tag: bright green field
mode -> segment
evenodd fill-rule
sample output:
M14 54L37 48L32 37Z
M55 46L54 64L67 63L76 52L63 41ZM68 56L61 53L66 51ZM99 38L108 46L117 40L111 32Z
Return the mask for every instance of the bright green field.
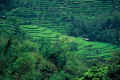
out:
M93 61L91 62L99 61L103 62L110 58L111 57L113 52L118 49L116 46L106 43L98 42L87 41L82 38L77 37L79 38L77 38L63 35L59 33L55 32L54 32L51 30L47 28L37 26L31 25L23 25L19 28L21 28L21 30L31 37L32 40L40 40L42 38L48 39L51 43L52 41L54 46L54 42L61 42L64 44L59 45L64 48L68 46L65 45L73 46L71 47L77 47L77 50L71 50L66 53L71 53L73 54L74 52L74 56L79 57L80 57L80 61L82 58L82 61L88 62L88 64L90 64L89 62ZM70 44L72 45L69 45Z

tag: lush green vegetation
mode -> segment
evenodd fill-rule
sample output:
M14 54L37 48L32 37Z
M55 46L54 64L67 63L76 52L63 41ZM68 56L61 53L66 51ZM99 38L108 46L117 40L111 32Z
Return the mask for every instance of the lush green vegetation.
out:
M120 80L120 58L120 50L119 46L120 36L119 28L120 24L119 8L119 4L113 0L80 0L76 1L70 0L58 0L52 1L48 0L44 1L40 0L18 0L20 1L14 0L0 0L0 11L1 9L0 16L0 80ZM104 6L103 8L98 7L97 4Z

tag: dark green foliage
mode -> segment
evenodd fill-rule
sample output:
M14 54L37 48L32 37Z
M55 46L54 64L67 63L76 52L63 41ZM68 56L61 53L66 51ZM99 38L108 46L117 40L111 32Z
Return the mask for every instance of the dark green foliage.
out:
M17 0L0 0L0 16L3 16L3 12L4 13L9 10L11 10L11 9L16 7L15 2Z
M119 50L120 34L120 21L119 2L115 2L114 0L76 0L78 1L70 0L30 0L0 0L0 58L0 80L120 80L120 58L119 54L120 54ZM103 6L103 8L98 7L97 5ZM116 44L118 46L112 45L112 44ZM94 42L96 41L102 41L100 42ZM107 43L113 43L110 45ZM111 54L114 53L114 56Z
M72 80L72 75L69 74L63 71L59 71L61 72L58 72L52 75L49 80Z
M76 38L63 35L57 33L50 30L49 29L31 25L19 27L20 32L22 32L26 35L24 35L24 41L22 37L23 37L20 33L16 35L12 36L11 44L8 48L8 50L6 54L2 51L3 48L3 51L9 39L9 38L7 33L0 31L8 36L4 37L3 38L3 34L1 34L1 41L4 41L1 43L5 45L1 45L1 52L3 52L1 55L1 70L0 70L2 73L1 78L2 80L4 76L5 77L11 80L16 79L25 80L23 79L28 79L36 80L41 79L39 80L45 79L47 80L56 78L56 79L60 80L61 79L66 80L64 79L72 80L72 79L80 77L82 74L83 73L88 70L89 66L93 66L92 63L95 64L102 61L98 61L103 59L100 56L111 55L107 53L109 52L112 53L112 49L116 51L116 47L114 47L109 44L95 42L91 42L85 41L80 38ZM32 29L32 31L38 30L38 32L34 33L28 31L31 29ZM57 37L55 38L47 38L49 37ZM93 57L96 61L92 60ZM96 51L99 49L100 49L100 51ZM3 27L1 26L1 28L5 28ZM8 28L10 27L12 26L8 26ZM46 33L46 34L43 33L47 32ZM38 35L37 36L37 37L34 36ZM5 30L7 29L6 27ZM40 29L40 33L39 31Z
M94 67L89 70L87 71L89 72L84 73L83 77L79 80L111 80L107 77L108 67L105 67L103 66L99 68L98 67Z
M119 2L114 0L92 0L87 2L87 1L66 1L68 0L62 1L53 1L45 0L47 1L31 0L22 0L20 1L14 1L17 6L17 8L13 9L9 15L12 15L23 18L25 20L21 23L24 24L30 25L32 24L39 25L44 27L48 27L52 29L52 27L56 27L52 30L55 31L57 31L67 35L79 37L83 36L88 38L93 41L98 41L107 42L115 44L120 44L118 43L119 41L119 17L116 16L119 16ZM97 6L92 6L94 5L102 5L103 7L104 8ZM51 2L51 4L47 4L50 2ZM77 9L74 7L78 7ZM59 29L56 28L60 27L59 28ZM74 3L76 2L77 4ZM115 5L115 9L114 7ZM53 8L54 7L56 8ZM92 11L94 12L91 12Z
M86 72L85 72L81 78L75 80L119 80L120 79L119 74L120 76L120 62L119 64L120 59L119 61L120 55L119 57L120 53L119 55L120 52L118 50L117 52L114 52L113 56L114 55L112 60L113 62L109 64L105 65L98 64L98 66L95 66L90 69Z

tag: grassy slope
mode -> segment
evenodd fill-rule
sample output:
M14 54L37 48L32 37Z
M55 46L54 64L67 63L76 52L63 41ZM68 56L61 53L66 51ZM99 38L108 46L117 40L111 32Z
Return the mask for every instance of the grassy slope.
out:
M75 54L73 55L79 56L83 58L82 60L85 61L94 61L96 59L103 61L106 61L104 60L110 58L110 56L112 56L113 51L114 51L119 48L116 47L116 46L108 44L108 43L95 42L89 41L85 41L85 40L81 38L77 38L68 36L61 35L61 34L56 32L52 32L50 29L36 26L32 25L23 25L22 27L21 25L21 30L22 30L30 36L32 36L32 39L37 40L38 38L38 41L41 37L48 38L50 39L48 40L55 42L57 40L59 41L64 40L64 41L69 43L72 44L73 42L76 43L74 46L77 46L77 50L71 52ZM62 44L61 46L63 46Z
M46 61L46 56L50 55L50 54L55 52L55 56L57 51L57 54L59 54L59 57L54 61L58 61L59 65L63 64L63 56L65 52L66 58L66 63L61 70L62 71L64 71L67 75L67 73L73 76L74 77L81 75L82 75L83 72L87 71L90 67L99 62L104 62L112 56L113 51L117 50L118 49L116 46L108 44L108 43L95 42L89 41L85 41L85 40L81 38L77 38L64 35L61 35L63 34L57 32L53 32L53 31L47 28L37 26L33 25L21 25L20 28L22 32L26 33L26 36L30 37L29 39L33 40L32 41L42 40L44 41L45 39L45 44L41 41L37 44L35 42L35 44L28 40L28 41L21 39L26 43L22 43L19 47L19 44L16 48L16 42L15 45L13 48L18 49L19 52L20 50L20 54L21 54L21 50L23 54L28 51L28 53L32 53L33 52L33 54L29 54L23 59L25 59L29 61L27 57L31 56L30 58L31 60L30 62L32 62L32 58L33 57L36 59L34 60L38 59L36 58L41 56L34 54L35 53L37 52L42 53L44 58L43 62L39 61L43 66L43 67L41 66L38 68L42 69L47 66L49 62L50 63L56 67L58 66L56 65L54 65L53 62L48 59ZM4 46L5 46L8 39L8 37L7 35L10 35L9 33L13 30L9 31L8 30L8 34L7 33L6 36L1 36L1 35L5 34L1 32L4 30L4 29L0 29L0 46L1 44L0 49L1 52L3 48L4 50ZM50 76L54 78L53 76L54 74L56 75L58 73L55 73ZM38 47L40 49L41 47L41 50L38 51ZM32 55L36 55L38 57L35 57ZM4 40L1 38L5 37L5 39ZM18 59L18 60L22 58L21 56ZM51 44L47 44L50 42L52 42ZM13 56L14 57L10 57L10 59L15 57ZM1 26L0 26L1 28L5 28ZM16 54L19 56L19 53ZM71 48L72 46L72 49L68 49ZM16 61L12 62L15 63ZM58 46L56 45L57 43L58 45ZM45 59L46 62L44 62ZM49 70L48 67L47 69ZM52 80L54 79L49 79ZM6 28L5 29L7 31ZM77 50L76 48L77 46ZM12 55L14 55L13 53ZM44 55L45 53L45 57ZM22 63L21 65L23 65ZM58 75L60 75L59 73ZM63 80L62 78L61 80Z

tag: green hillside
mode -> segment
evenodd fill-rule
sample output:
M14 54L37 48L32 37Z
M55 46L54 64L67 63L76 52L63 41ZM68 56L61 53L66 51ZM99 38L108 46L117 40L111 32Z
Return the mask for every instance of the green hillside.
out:
M41 41L39 40L43 41L41 40L44 39L48 40L48 42L53 43L51 44L55 46L56 44L56 42L64 42L58 47L62 47L64 48L66 46L73 48L74 48L75 46L76 50L70 51L74 53L74 55L77 55L84 58L83 62L85 60L91 60L100 59L101 61L105 61L103 60L111 57L113 52L118 49L117 46L106 43L94 42L85 40L84 38L77 38L63 35L57 32L55 32L47 28L37 26L33 25L23 25L19 27L21 28L21 30L32 38L30 39L34 41L35 40Z
M19 75L19 80L31 80L29 79L35 80L39 79L56 80L66 79L73 80L78 78L86 71L92 67L96 65L102 65L111 63L112 55L112 54L120 49L113 45L106 43L87 41L83 38L79 38L67 36L57 32L55 32L47 28L34 25L21 25L19 28L20 33L16 35L14 33L11 27L12 26L5 25L1 25L1 29L0 34L1 38L0 39L1 44L0 48L1 52L0 61L2 61L0 65L1 65L1 70L2 74L0 77L0 79L5 79L3 80L11 79L9 80L17 79ZM6 44L8 47L8 49L6 49ZM10 44L8 41L10 41L11 40ZM6 62L6 60L8 61L10 62ZM10 46L7 45L9 44ZM82 75L85 76L87 75Z
M120 33L118 32L120 24L119 25L120 19L119 15L120 13L120 5L119 1L111 0L79 0L75 1L71 0L58 0L54 1L46 0L47 1L41 0L42 1L36 0L23 0L19 1L13 0L16 7L11 9L11 11L6 13L5 16L14 16L18 18L22 18L23 20L21 24L24 25L36 25L44 27L47 27L53 30L61 33L67 35L75 37L79 37L84 36L88 38L93 41L107 42L113 44L119 45L120 35Z
M120 0L0 0L0 80L120 80L120 34Z

